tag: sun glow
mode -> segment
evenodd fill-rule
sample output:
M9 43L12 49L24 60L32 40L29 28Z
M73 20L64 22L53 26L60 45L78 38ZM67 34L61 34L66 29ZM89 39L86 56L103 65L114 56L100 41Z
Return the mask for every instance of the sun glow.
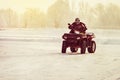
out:
M14 10L19 13L23 13L26 9L27 8L35 8L39 9L44 12L46 12L49 6L53 4L56 0L0 0L0 9L3 9L10 8ZM79 5L78 3L83 1L88 3L88 4L93 6L94 5L98 3L103 3L104 4L112 2L113 3L119 4L120 2L120 1L116 0L108 0L110 1L106 0L67 0L71 3L69 4L74 4L73 8L74 7L78 7L76 6Z
M46 12L49 6L55 2L55 0L0 0L0 8L3 9L10 8L18 12L18 13L22 13L28 8L37 8L41 10L42 11Z

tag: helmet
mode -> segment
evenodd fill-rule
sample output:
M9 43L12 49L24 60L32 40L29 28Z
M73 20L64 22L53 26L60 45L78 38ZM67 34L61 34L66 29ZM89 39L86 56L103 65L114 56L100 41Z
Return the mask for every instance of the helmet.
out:
M78 18L76 18L75 21L80 21L80 19Z

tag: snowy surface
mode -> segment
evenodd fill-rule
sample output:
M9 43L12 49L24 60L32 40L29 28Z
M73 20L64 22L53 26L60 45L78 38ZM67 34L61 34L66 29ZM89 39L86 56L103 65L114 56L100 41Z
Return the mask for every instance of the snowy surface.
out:
M0 33L0 80L120 80L120 31L118 30L89 30L90 32L94 32L96 36L97 48L96 53L94 54L89 54L87 53L83 55L79 54L74 54L72 55L69 51L69 49L67 54L61 54L61 44L62 40L61 37L64 32L68 32L70 30L64 29L15 29L9 29L5 30L1 30Z

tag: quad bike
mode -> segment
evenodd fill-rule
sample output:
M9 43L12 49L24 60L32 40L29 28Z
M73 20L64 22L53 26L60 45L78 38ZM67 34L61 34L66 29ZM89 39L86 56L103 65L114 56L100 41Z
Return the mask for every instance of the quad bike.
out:
M93 39L94 37L95 39L95 37L94 33L82 33L78 34L74 33L66 33L61 37L64 39L62 43L62 51L60 52L65 53L66 53L67 48L70 47L71 52L77 52L79 47L80 49L81 47L80 52L81 54L85 54L86 53L86 49L87 49L89 53L94 53L96 49L96 43Z

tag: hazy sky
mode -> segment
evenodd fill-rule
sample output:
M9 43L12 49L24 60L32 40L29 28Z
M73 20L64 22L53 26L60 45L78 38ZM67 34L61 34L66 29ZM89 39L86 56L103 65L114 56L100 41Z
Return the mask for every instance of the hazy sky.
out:
M11 8L19 12L23 12L26 8L39 8L43 11L46 11L49 6L56 1L54 0L0 0L0 8Z
M0 8L11 8L21 13L24 12L25 9L28 8L39 8L43 11L46 11L50 5L54 3L56 0L0 0ZM120 0L68 0L71 2L75 4L76 4L80 1L84 1L90 4L91 5L95 5L97 3L101 3L106 4L111 2L114 3L119 4L120 2Z

